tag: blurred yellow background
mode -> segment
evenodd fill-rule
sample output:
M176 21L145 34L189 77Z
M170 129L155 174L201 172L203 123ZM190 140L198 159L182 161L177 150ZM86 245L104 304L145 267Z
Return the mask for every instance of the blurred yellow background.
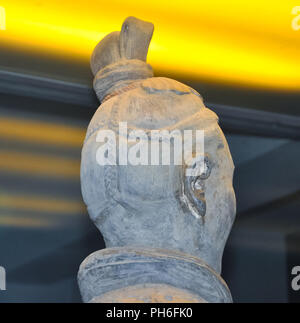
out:
M157 71L180 75L184 75L197 79L243 86L287 90L300 90L300 31L292 29L292 22L297 16L291 12L295 6L299 5L299 1L246 1L230 0L224 1L216 0L212 1L192 0L180 1L176 0L168 1L155 0L151 1L121 0L100 1L42 0L31 0L21 1L1 0L0 5L6 10L6 31L0 31L1 46L18 48L27 51L62 57L66 59L88 61L92 51L98 41L107 34L116 30L120 30L123 20L130 15L153 22L156 27L149 52L148 60Z
M92 88L93 77L89 65L90 56L97 43L110 32L120 30L122 23L128 15L152 22L155 27L147 61L153 66L155 76L171 77L193 87L203 96L205 105L218 114L220 125L226 136L235 165L234 185L237 202L237 218L224 257L222 276L229 285L235 302L273 302L299 300L299 294L292 295L287 274L299 258L300 234L300 167L300 9L300 0L247 1L221 0L152 1L124 0L0 0L0 263L7 271L7 290L0 294L0 302L81 302L76 279L78 268L83 259L93 251L104 248L104 242L89 217L81 195L80 176L81 150L87 127L99 103Z

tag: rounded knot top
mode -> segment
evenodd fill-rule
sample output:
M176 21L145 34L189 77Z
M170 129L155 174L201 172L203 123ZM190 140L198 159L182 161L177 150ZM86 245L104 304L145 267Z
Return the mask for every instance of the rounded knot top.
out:
M121 32L112 32L102 39L94 49L91 59L91 68L95 77L94 84L94 88L100 101L111 92L110 88L116 89L121 84L116 84L122 81L122 85L127 85L134 80L147 78L153 76L152 67L146 63L147 54L154 28L153 24L148 22L143 21L134 17L129 17L123 22Z

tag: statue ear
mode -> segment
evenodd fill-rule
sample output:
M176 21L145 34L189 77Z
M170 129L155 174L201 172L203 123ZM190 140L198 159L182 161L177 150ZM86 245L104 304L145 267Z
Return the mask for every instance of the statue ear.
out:
M128 17L123 23L120 35L120 53L122 58L129 59L138 59L144 61L146 61L148 49L153 34L154 24L140 20L134 17Z
M102 39L97 45L94 50L92 54L90 63L93 74L96 75L98 71L108 65L115 63L121 59L120 48L119 44L120 42L120 32L112 32Z
M206 213L205 187L205 180L210 176L213 165L208 155L206 155L201 158L197 157L190 161L188 167L187 164L184 174L184 193L186 197L186 202L191 211L198 216L204 217Z
M204 217L206 212L206 202L205 198L204 185L203 180L202 183L199 177L190 176L186 176L185 178L184 185L184 193L187 199L185 202L187 203L191 211L198 216L200 216Z

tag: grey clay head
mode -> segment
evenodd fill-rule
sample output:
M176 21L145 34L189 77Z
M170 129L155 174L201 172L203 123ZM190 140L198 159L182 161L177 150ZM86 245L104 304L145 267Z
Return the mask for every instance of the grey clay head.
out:
M133 17L128 17L124 22L122 26L121 32L113 32L109 34L103 39L100 41L93 51L91 59L91 68L94 75L99 71L108 65L113 64L123 59L129 60L136 59L146 61L148 49L152 36L154 27L152 23L146 22Z
M121 33L112 33L96 47L91 64L95 76L94 87L99 98L106 98L94 115L89 125L82 152L81 173L82 194L90 216L103 235L107 247L136 246L178 250L198 257L220 273L223 250L235 216L235 197L232 185L234 166L226 140L219 126L216 114L204 106L201 96L194 90L183 84L168 78L152 77L151 71L145 61L146 55L135 42L135 38L147 49L154 29L151 24L142 22L134 18L128 18L123 25ZM139 138L151 142L151 130L175 130L182 133L186 130L192 131L193 135L199 130L204 130L204 168L194 176L186 176L187 164L177 165L172 164L166 165L112 165L100 166L96 159L97 150L104 144L96 141L99 130L111 130L116 134L117 145L128 140L118 133L120 122L127 123L127 133L140 130L147 134L147 138ZM198 156L193 153L191 159L196 161ZM135 144L128 142L128 150ZM121 34L129 30L129 34ZM195 162L196 169L200 166ZM110 45L104 46L105 42Z

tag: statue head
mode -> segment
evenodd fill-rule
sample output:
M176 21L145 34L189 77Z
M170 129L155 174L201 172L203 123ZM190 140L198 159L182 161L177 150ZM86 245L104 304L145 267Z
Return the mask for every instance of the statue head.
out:
M99 98L104 100L92 119L88 128L82 152L81 173L82 194L90 216L103 235L107 247L133 246L162 248L181 251L199 257L220 273L223 250L235 216L235 197L232 185L234 166L226 140L219 126L216 114L204 106L201 96L193 89L181 83L167 78L153 77L149 71L149 65L145 63L146 54L139 55L140 51L125 45L131 43L132 37L140 42L143 34L135 30L144 30L138 26L147 26L147 36L153 33L148 24L130 18L129 22L136 26L124 23L121 32L129 30L129 34L120 41L120 35L113 33L107 39L112 47L112 51L120 53L123 58L117 59L117 55L109 58L109 47L99 46L101 54L94 52L92 60L96 58L97 64L93 64L95 77L94 86ZM137 36L129 36L132 29ZM203 149L196 149L199 142ZM149 44L151 36L144 42Z
M128 17L124 22L122 26L121 31L113 32L109 34L97 44L93 52L91 59L91 68L94 75L105 67L124 59L129 60L137 59L142 61L146 61L148 49L152 36L154 28L153 24L151 23L140 20L134 17Z

